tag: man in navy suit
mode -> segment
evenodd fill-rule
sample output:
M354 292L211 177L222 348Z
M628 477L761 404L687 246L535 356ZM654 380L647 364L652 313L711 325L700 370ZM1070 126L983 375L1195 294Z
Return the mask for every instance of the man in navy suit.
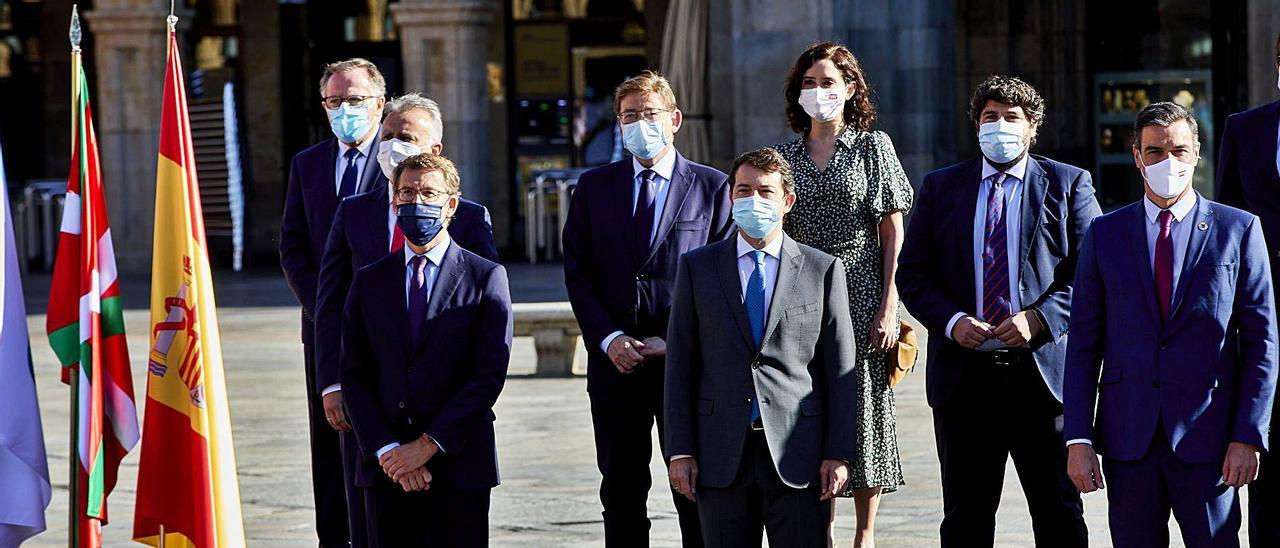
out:
M1222 137L1218 167L1216 200L1252 213L1260 218L1268 255L1273 263L1280 260L1280 143L1280 100L1227 117ZM1280 462L1273 451L1263 451L1259 476L1249 487L1249 536L1251 544L1257 546L1280 546L1280 475L1280 471L1272 471ZM1276 421L1272 414L1270 445L1275 443ZM1276 44L1276 68L1280 73L1280 37ZM1280 287L1275 278L1277 269L1273 267L1273 286Z
M328 233L340 200L386 183L375 157L380 142L378 127L385 98L385 81L375 65L364 59L355 58L326 65L320 84L320 92L334 136L299 153L292 159L280 235L281 264L287 281L302 308L302 328L317 530L321 546L348 546L350 534L347 493L344 486L341 451L354 449L345 446L338 432L328 423L316 381L314 324L318 273Z
M407 240L401 251L387 255L355 273L344 309L342 333L341 383L350 420L362 451L356 482L365 487L371 546L479 547L487 545L489 496L499 480L492 410L505 382L512 339L512 314L506 269L455 244L444 228L457 207L460 184L455 166L443 156L422 154L404 159L393 173L397 222Z
M976 87L969 110L983 156L928 174L922 184L901 255L897 282L907 308L932 334L928 339L927 398L932 409L942 478L944 517L940 530L942 547L992 546L1006 463L1011 456L1027 499L1037 546L1088 546L1081 499L1065 472L1066 455L1061 436L1062 375L1077 247L1091 221L1100 214L1090 176L1085 170L1028 153L1044 116L1044 101L1032 86L1016 78L995 75Z
M378 259L403 248L404 238L397 225L392 193L386 185L379 185L370 191L344 199L339 205L326 244L318 281L315 325L316 389L321 391L325 415L334 429L348 434L351 429L344 411L340 381L341 315L353 273ZM440 112L435 102L415 93L409 93L392 100L386 105L377 158L382 173L389 178L396 165L405 158L425 151L440 155L442 128ZM460 199L458 208L447 228L453 242L493 262L498 260L487 208L474 202ZM353 477L360 451L354 450L344 454L344 472L348 495L351 532L353 547L365 546L366 530L362 499Z
M564 264L568 294L588 350L588 382L598 466L603 476L600 489L607 546L648 546L649 523L646 504L651 481L652 431L656 419L661 444L663 428L663 392L665 344L678 258L687 251L726 238L731 228L730 196L725 173L684 159L671 144L683 118L667 80L648 71L621 84L615 92L615 108L626 146L634 157L583 173L571 202L563 234ZM672 491L685 546L700 546L702 538L695 504Z
M1177 104L1162 101L1146 107L1135 119L1133 157L1145 180L1145 199L1097 219L1082 243L1076 275L1065 381L1065 431L1071 479L1083 493L1103 488L1105 469L1113 544L1120 548L1169 546L1168 520L1171 509L1187 546L1237 546L1240 514L1236 490L1256 478L1260 451L1265 447L1277 377L1277 337L1271 272L1258 217L1208 200L1190 188L1199 154L1198 127L1191 113ZM1098 454L1106 459L1100 468Z

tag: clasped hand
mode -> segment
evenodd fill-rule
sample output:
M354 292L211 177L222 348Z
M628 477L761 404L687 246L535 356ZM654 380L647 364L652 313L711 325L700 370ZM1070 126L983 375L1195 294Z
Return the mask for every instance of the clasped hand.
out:
M424 435L415 441L395 447L382 455L379 459L379 463L386 475L395 482L401 485L402 489L407 492L416 491L424 491L429 489L432 477L425 465L439 450L438 446Z
M1029 311L1025 311L1012 315L997 326L993 326L971 316L966 316L957 321L952 329L951 335L952 339L966 348L975 349L991 339L998 339L1005 345L1009 347L1021 347L1026 345L1038 335L1044 328L1035 314Z
M661 337L649 337L643 340L639 340L626 335L620 335L610 342L607 353L611 361L619 371L624 374L632 373L638 366L654 358L665 356L666 352L666 343Z

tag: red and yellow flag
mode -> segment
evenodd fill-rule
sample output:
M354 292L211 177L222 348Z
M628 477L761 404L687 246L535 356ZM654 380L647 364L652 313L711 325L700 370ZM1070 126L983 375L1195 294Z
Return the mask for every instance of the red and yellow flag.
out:
M101 547L101 525L107 523L106 499L116 484L118 466L126 453L138 443L139 434L116 267L86 80L78 47L72 53L72 156L46 321L48 339L62 366L62 380L73 387L72 429L74 433L76 470L69 484L71 495L78 501L73 512L76 528L70 532L72 547Z
M168 57L163 96L156 195L151 304L151 341L143 443L139 471L134 540L157 547L163 530L166 548L244 547L242 519L213 288L185 94L185 85L173 23L176 19L170 15Z

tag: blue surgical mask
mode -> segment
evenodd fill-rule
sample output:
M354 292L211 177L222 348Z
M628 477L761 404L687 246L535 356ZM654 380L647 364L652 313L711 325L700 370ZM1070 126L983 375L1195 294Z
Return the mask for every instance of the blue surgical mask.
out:
M738 228L752 238L761 239L772 233L781 220L779 205L775 202L755 196L734 199L732 210L733 218Z
M367 104L363 104L353 107L344 103L338 109L328 110L331 129L335 136L343 143L354 144L367 133L371 126L371 122L369 118L369 108Z
M418 246L423 246L432 241L444 226L443 211L443 205L429 204L410 203L397 206L397 224L404 235L406 240Z
M665 136L661 125L656 121L642 120L622 125L624 145L627 150L637 158L647 160L657 157L669 143Z
M1005 164L1013 161L1022 155L1025 149L1024 136L1024 126L1005 121L1000 119L999 121L981 124L978 133L978 141L984 156L994 164Z

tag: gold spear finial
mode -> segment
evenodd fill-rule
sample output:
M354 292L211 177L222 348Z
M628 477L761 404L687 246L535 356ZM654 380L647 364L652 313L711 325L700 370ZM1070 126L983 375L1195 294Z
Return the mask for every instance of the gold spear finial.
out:
M71 17L69 32L69 36L73 53L79 53L81 50L80 46L82 36L77 5L73 3L73 11Z

